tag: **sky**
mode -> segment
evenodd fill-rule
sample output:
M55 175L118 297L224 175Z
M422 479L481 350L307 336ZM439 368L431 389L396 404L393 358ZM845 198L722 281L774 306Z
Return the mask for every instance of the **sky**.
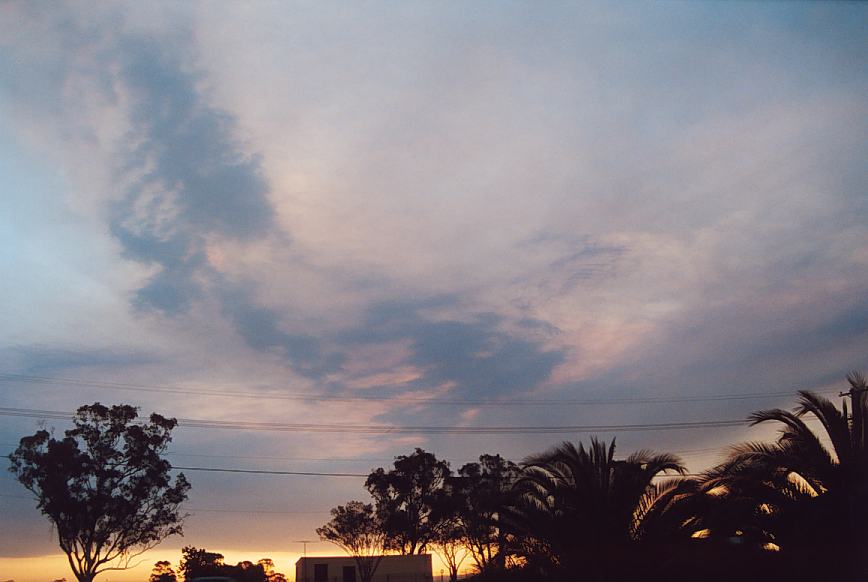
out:
M421 446L457 468L486 452L517 460L565 440L588 440L584 428L553 434L466 434L467 427L595 427L743 419L756 409L791 406L796 389L815 389L836 400L848 371L868 369L868 66L865 3L507 2L11 3L0 6L0 408L71 412L86 403L130 404L171 417L235 422L234 428L177 427L168 457L175 466L363 474ZM191 489L184 538L168 538L133 571L103 575L102 580L143 580L158 558L177 562L184 544L222 552L232 562L270 557L291 577L295 559L336 504L367 497L362 478L188 471ZM11 474L0 475L0 578L25 582L70 578L48 522ZM735 441L775 436L772 427L726 426L679 430L594 430L602 438L617 438L619 455L646 448L679 453L693 472L709 467ZM67 420L0 415L0 450L8 455L21 437L44 427L63 433ZM299 424L403 428L389 432L317 432ZM338 548L311 542L308 554L338 554ZM423 427L459 427L460 434L432 434ZM250 423L278 423L292 430L264 430Z

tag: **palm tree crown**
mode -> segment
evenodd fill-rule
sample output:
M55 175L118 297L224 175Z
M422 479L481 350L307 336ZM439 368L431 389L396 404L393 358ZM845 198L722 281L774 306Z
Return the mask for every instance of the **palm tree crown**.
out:
M684 468L678 457L670 454L658 454L645 450L637 452L622 460L614 459L615 441L607 445L593 437L589 447L566 442L544 453L526 459L522 475L517 484L520 501L512 520L523 538L555 565L565 566L567 570L580 561L587 562L588 557L601 557L617 548L622 549L634 540L639 512L646 496L653 492L652 479L660 473L670 471L684 473Z
M868 414L868 386L862 374L852 373L847 378L851 388L852 414L846 404L840 409L828 399L808 391L801 391L794 411L775 409L757 412L750 417L754 425L771 421L781 423L780 436L775 443L750 442L735 446L725 462L707 472L697 491L706 494L703 503L691 500L697 519L710 535L725 537L733 535L753 535L752 541L781 548L794 555L839 553L850 544L856 554L868 541L868 449L866 445L865 419ZM823 427L819 435L806 423L812 417ZM852 563L848 567L863 569L862 565ZM709 511L715 505L722 511Z

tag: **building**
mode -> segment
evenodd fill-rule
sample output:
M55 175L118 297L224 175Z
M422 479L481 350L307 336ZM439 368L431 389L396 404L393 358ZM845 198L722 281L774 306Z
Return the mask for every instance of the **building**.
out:
M296 582L361 582L355 560L349 556L339 556L337 557L302 557L296 563ZM383 557L373 577L372 582L433 582L432 561L430 553L416 555L387 555Z

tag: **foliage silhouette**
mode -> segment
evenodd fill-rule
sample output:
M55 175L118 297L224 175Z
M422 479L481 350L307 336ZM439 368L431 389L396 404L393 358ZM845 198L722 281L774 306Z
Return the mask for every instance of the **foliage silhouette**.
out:
M396 457L393 469L386 471L380 467L368 476L365 486L373 497L378 518L386 535L388 549L404 554L424 553L438 537L438 529L443 525L449 505L445 488L451 473L448 463L436 459L434 455L417 447L412 455Z
M240 562L233 566L225 563L223 554L189 546L183 548L180 569L185 581L190 581L198 577L215 576L229 577L238 582L286 582L285 575L274 570L274 562L269 558L264 558L255 563L246 560Z
M529 565L548 577L581 571L589 580L610 580L612 566L619 565L614 560L627 554L637 541L637 516L641 507L656 492L651 480L661 473L671 471L683 473L684 467L675 455L638 451L622 461L614 458L615 440L608 446L592 437L590 448L566 442L544 453L526 459L522 475L515 485L519 499L509 519L514 534Z
M190 486L183 474L179 474L172 483L169 463L161 457L171 439L170 434L177 422L154 413L147 422L139 422L137 408L126 405L108 407L96 403L80 407L73 418L74 428L66 431L64 439L56 440L45 429L21 439L18 447L10 456L10 470L25 487L37 496L39 509L53 522L61 549L67 556L71 568L79 582L90 582L101 572L130 568L132 559L155 546L167 536L181 533L183 517L178 507L186 498Z
M442 525L438 530L437 536L432 545L434 550L446 565L450 576L450 582L457 582L459 570L468 553L460 520L456 512L445 519Z
M169 561L159 561L155 563L148 582L176 582L177 579L176 574Z
M477 572L486 573L496 568L501 569L505 568L508 551L506 533L500 525L505 509L513 505L514 495L513 488L520 474L519 466L498 455L484 455L479 456L479 463L467 463L459 469L458 474L452 481L452 495L457 498L458 523L463 541L472 556Z
M182 550L182 556L179 568L186 582L197 577L206 576L216 576L223 575L225 566L223 554L213 552L209 552L203 548L201 549L191 546L185 546Z
M316 530L321 539L335 543L353 557L357 565L361 582L370 582L380 564L387 545L387 534L372 505L350 500L346 505L331 509L332 520Z
M266 582L287 582L284 574L275 571L274 561L269 558L265 558L258 560L257 564L262 567L265 576Z
M775 443L748 442L732 447L732 453L725 462L707 472L704 486L719 488L719 504L726 510L710 514L704 506L696 509L713 536L731 536L736 529L753 543L776 544L790 559L807 564L824 556L843 553L850 556L850 560L838 560L833 565L839 576L855 576L868 573L864 551L868 538L868 453L865 422L868 415L868 386L862 374L852 373L848 377L852 407L839 409L829 400L808 391L799 392L798 404L792 412L779 409L761 411L750 415L753 423L777 422L781 424L780 436ZM825 434L821 437L804 422L807 414L819 420Z

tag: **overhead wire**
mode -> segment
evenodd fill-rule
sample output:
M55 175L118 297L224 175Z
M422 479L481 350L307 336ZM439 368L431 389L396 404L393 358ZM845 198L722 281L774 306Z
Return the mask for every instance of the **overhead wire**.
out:
M254 469L223 468L205 467L171 466L171 470L181 470L211 472L251 474L279 475L302 476L342 477L351 477L355 478L368 477L370 474L352 473L337 473L317 472L295 471L266 470Z
M168 450L162 453L169 457L192 457L214 459L253 460L265 460L298 463L321 462L366 463L382 465L388 465L395 461L394 457L348 459L350 458L321 458L285 457L254 455L210 454L188 453ZM712 448L675 450L666 449L667 452L689 459L703 458L726 453L726 447L710 447ZM457 467L467 463L476 463L479 459L453 459L444 459ZM0 447L18 448L18 444L6 443L0 443Z
M196 428L234 430L323 433L376 434L448 434L471 435L530 434L551 434L605 432L620 432L682 430L735 427L747 425L749 421L745 419L720 419L686 422L648 423L600 425L542 425L520 426L412 426L361 424L326 424L262 422L239 420L194 419L178 418L178 428ZM74 417L72 413L48 410L0 407L0 416L64 420L68 420Z
M403 404L415 404L458 406L540 406L595 405L662 404L700 402L730 401L784 397L793 395L793 391L752 392L735 394L695 395L691 396L675 395L574 399L540 398L536 399L522 398L481 399L459 398L440 398L400 395L359 395L319 394L208 390L190 388L60 377L29 375L0 372L0 382L18 382L48 385L68 385L101 389L116 389L140 392L262 399L310 402L385 402ZM820 389L820 393L834 393L834 389Z
M330 513L331 509L317 510L306 510L302 511L292 510L269 510L247 509L206 508L193 507L187 506L180 506L180 509L191 512L230 513L257 514L303 514L318 515ZM6 494L0 493L0 498L6 498L23 499L37 501L36 497L24 495Z

